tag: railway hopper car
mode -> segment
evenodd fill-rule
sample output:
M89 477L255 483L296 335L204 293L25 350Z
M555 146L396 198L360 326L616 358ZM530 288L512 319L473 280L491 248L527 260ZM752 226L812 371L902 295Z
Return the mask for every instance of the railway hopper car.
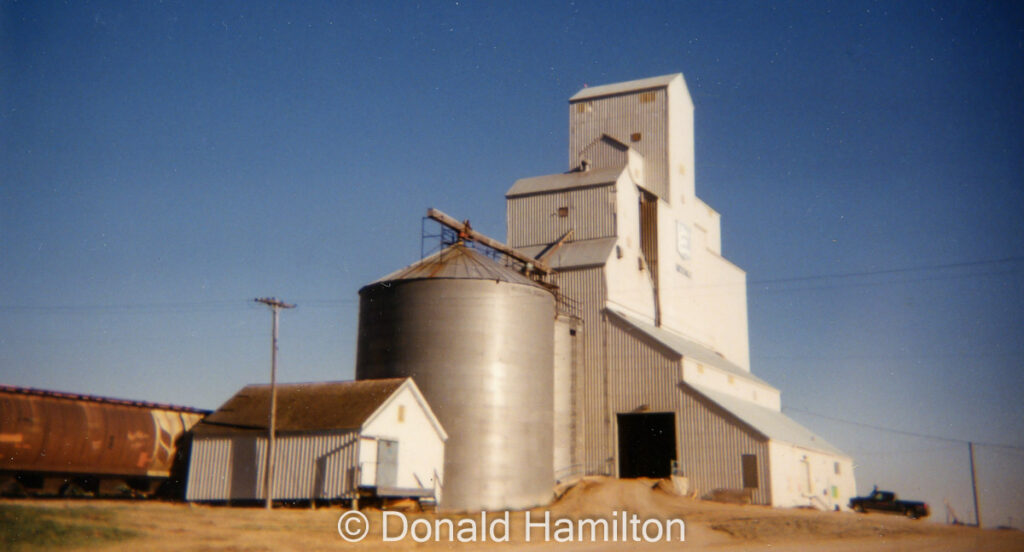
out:
M183 474L174 474L183 463L179 460L186 433L209 412L192 408L0 385L0 492L10 495L150 495L166 482L180 479Z

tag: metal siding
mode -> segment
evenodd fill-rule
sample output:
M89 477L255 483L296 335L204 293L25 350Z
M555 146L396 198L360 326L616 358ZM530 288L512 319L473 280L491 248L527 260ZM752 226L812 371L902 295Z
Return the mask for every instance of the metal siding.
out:
M353 498L353 482L357 467L358 432L350 431L315 434L277 436L275 449L274 499L309 499L314 496L320 499ZM257 500L264 498L264 472L266 453L266 438L249 435L234 435L223 437L199 437L193 443L186 497L190 501ZM246 487L239 485L244 480Z
M759 504L770 504L770 489L767 440L760 439L727 415L702 403L690 392L681 390L682 374L681 357L666 354L616 323L609 321L604 324L607 340L611 414L635 411L638 407L650 412L675 412L677 427L677 451L682 474L690 478L690 485L703 493L716 489L743 489L741 458L743 454L755 454L758 460L759 487L752 494L752 502Z
M570 170L580 165L582 151L605 133L628 145L643 155L645 162L645 186L663 199L668 199L667 166L668 161L667 140L667 90L663 87L658 89L632 92L619 95L577 101L570 104L570 141L569 150ZM596 169L605 168L604 163L615 162L613 150L606 150L611 159L590 159ZM636 142L629 141L633 133L640 133L641 139ZM653 101L645 102L640 99L647 94L653 94Z
M692 487L703 493L718 489L742 489L742 454L753 454L757 456L758 464L759 487L752 494L752 501L757 504L771 504L767 440L760 439L726 415L697 399L693 393L678 391L680 403L680 441L681 447L680 468L682 474L688 476Z
M554 423L553 438L553 468L556 481L563 481L580 473L580 467L575 456L576 451L573 445L577 426L574 403L575 390L574 383L579 366L578 343L582 336L582 322L564 315L559 315L555 321L553 383L553 417Z
M532 245L549 244L559 239L569 230L573 230L572 241L611 237L615 236L615 205L613 199L614 185L602 186L510 198L507 203L508 236L507 241L511 247L523 247ZM558 211L560 207L568 207L568 214L564 217L559 216Z
M538 287L486 280L425 279L397 281L366 287L361 292L356 376L359 380L385 377L412 376L449 435L445 452L445 486L441 506L448 509L468 510L530 507L549 502L553 482L553 355L555 304L553 294Z
M230 490L229 486L231 466L231 440L227 438L210 438L206 439L195 439L192 445L186 492L186 500L191 501L214 500L224 500L229 496Z
M602 315L600 310L606 299L605 280L603 267L560 272L555 276L561 292L582 306L578 314L583 321L582 344L582 362L574 383L577 418L577 425L575 447L577 451L575 456L585 473L598 473L611 474L613 457L609 453L611 444L608 440L608 419L605 402L606 388L603 369Z

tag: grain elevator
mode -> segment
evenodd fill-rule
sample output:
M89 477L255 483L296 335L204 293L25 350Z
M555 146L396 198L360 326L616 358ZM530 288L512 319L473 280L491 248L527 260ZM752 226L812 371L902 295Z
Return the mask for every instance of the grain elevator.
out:
M554 482L590 473L624 477L676 477L701 496L723 490L742 492L755 504L841 508L855 492L852 458L782 413L780 390L751 373L747 323L746 273L722 256L720 214L695 195L694 106L681 73L582 89L569 100L569 170L518 180L507 191L507 246L520 263L494 261L459 243L361 289L357 379L413 376L449 433L443 506L453 509L520 508L548 502ZM550 268L541 278L531 271L531 260Z

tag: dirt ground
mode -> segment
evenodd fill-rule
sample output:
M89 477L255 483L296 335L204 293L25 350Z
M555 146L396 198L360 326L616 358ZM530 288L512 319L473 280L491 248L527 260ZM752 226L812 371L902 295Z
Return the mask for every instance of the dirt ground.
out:
M504 527L505 512L490 513L483 522L480 514L429 514L393 511L363 510L370 528L359 543L347 542L339 533L339 518L349 510L338 508L278 508L274 510L147 501L87 500L10 500L3 503L50 509L56 514L66 509L96 508L110 514L111 525L134 532L139 537L110 544L91 546L90 550L218 551L267 550L501 550L525 548L538 551L619 550L809 551L814 550L846 551L865 550L900 551L1024 551L1024 533L1018 531L988 530L949 526L885 515L824 512L714 503L675 495L654 481L588 478L579 482L548 507L508 514L508 527ZM419 536L429 527L432 534L426 542L416 542L409 533L399 539L403 523L407 528L418 524ZM361 519L350 514L342 529L361 534ZM615 528L607 543L601 530L591 539L593 526ZM678 541L678 524L668 523L677 518L685 523L685 542ZM559 538L568 542L545 541L544 518L548 516L549 539ZM649 542L629 541L633 530L641 540L646 527ZM655 538L659 527L670 532L670 537ZM495 529L493 536L508 542L494 542L488 530ZM380 521L386 517L389 521L387 533ZM468 542L450 541L450 535ZM608 520L605 525L595 524L598 519ZM384 543L384 536L397 540Z

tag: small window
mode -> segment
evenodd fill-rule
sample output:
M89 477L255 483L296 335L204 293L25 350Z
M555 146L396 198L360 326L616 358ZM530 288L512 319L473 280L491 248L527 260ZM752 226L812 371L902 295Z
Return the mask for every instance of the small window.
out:
M639 99L640 103L649 103L655 101L655 93L652 91L648 92L640 93Z
M559 207L557 211L559 217L563 217L563 218L568 216L569 208L567 207Z
M592 103L588 102L577 103L577 113L588 113L592 112Z
M397 411L398 420L399 424L404 422L405 414L405 406L403 405L399 405Z
M704 367L702 364L698 364L697 367L697 369L698 373L703 374L704 372Z
M838 462L834 462L834 472L836 475L840 475L840 465Z
M630 138L632 142L638 142L640 141L642 137L641 133L632 133Z
M741 454L743 486L746 489L757 489L758 487L757 460L756 455L750 454Z
M727 378L728 384L734 384L734 377L731 375L727 376Z

